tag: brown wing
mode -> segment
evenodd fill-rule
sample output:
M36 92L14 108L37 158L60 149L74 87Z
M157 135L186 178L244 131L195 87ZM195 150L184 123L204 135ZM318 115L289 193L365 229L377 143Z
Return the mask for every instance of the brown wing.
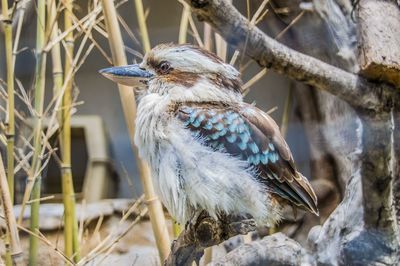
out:
M273 119L267 114L254 106L247 104L243 104L242 111L241 113L246 119L252 127L253 135L266 136L278 152L279 159L272 163L264 164L259 166L261 169L260 176L269 179L294 203L298 206L304 207L314 213L318 215L317 200L316 195L307 179L300 173L296 169L290 149L281 134L279 128Z
M243 160L245 160L256 169L257 177L259 181L265 185L267 190L278 195L300 207L305 208L318 215L317 201L316 197L307 179L297 172L293 160L291 153L285 141L281 135L278 127L271 117L254 106L247 104L243 104L239 106L235 106L218 103L186 103L178 105L175 109L177 118L181 120L186 127L206 145L222 152L226 152Z

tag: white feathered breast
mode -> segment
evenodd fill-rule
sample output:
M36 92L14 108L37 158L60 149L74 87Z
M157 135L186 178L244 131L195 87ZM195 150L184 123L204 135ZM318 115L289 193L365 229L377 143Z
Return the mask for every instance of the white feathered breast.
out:
M201 140L195 138L168 110L172 102L170 96L151 93L142 97L139 103L136 124L137 128L135 136L135 142L139 149L140 155L143 159L149 161L156 190L161 200L171 214L179 223L184 224L197 212L205 210L211 215L216 217L218 213L223 212L227 214L242 215L250 214L260 224L273 225L280 216L278 206L272 203L269 195L255 179L252 170L248 168L247 163L222 152L214 151L206 146L202 145Z

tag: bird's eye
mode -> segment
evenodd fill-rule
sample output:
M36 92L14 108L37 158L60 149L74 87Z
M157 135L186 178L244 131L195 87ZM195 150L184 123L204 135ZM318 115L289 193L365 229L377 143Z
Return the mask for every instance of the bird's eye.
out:
M165 62L161 62L158 67L159 71L164 74L168 73L171 69L171 65L169 63L164 61Z

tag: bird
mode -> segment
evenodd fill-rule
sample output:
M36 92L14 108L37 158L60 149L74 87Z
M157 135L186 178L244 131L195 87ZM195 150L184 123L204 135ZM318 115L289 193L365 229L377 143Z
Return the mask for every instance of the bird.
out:
M216 219L226 216L232 216L253 219L258 226L275 226L282 218L282 211L285 206L303 209L318 215L317 198L308 180L296 168L292 154L275 121L267 114L252 104L244 102L242 92L242 82L239 71L213 53L194 45L166 43L158 45L145 54L142 62L138 64L105 68L99 72L112 81L135 88L138 92L136 122L136 130L134 139L139 151L139 156L149 163L156 192L164 205L175 220L181 224L186 224L202 212L206 211L208 215Z

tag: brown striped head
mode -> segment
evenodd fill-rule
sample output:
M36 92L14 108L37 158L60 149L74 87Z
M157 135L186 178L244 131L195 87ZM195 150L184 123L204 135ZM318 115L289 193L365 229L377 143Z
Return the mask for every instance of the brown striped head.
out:
M160 44L155 47L145 55L142 63L138 65L132 65L123 67L109 68L101 71L102 74L118 83L131 86L138 86L147 85L150 91L164 94L176 87L183 89L190 90L203 83L203 90L207 90L206 82L213 89L219 89L231 94L240 94L242 85L239 72L232 66L226 63L216 55L208 51L196 46L187 44L182 45L168 44Z

